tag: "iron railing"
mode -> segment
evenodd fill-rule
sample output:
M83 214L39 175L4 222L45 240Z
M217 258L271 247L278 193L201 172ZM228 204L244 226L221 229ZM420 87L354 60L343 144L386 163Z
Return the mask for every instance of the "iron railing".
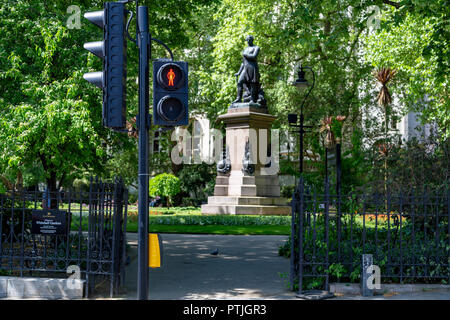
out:
M0 195L0 272L4 275L21 276L69 277L68 270L69 266L78 266L81 278L86 280L86 296L93 292L96 285L103 284L109 282L109 289L111 297L118 292L120 285L124 283L125 271L127 199L127 191L122 181L117 180L113 183L105 183L97 179L91 179L89 191L65 191L49 192L36 190L32 191L11 191ZM67 234L37 234L32 231L33 220L32 216L34 212L49 208L58 210L59 214L67 214Z
M431 192L388 194L357 194L337 195L331 193L328 182L324 183L324 193L318 194L309 191L301 179L293 195L292 206L291 247L291 262L290 281L292 290L319 289L329 290L329 282L357 282L361 275L361 258L363 254L372 254L374 263L381 268L381 283L441 282L450 283L449 261L450 257L450 227L449 223L450 189L443 193Z

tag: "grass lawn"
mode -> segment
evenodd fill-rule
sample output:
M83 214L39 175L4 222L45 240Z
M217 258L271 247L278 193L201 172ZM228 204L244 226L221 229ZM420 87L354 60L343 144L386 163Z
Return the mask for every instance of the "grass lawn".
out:
M151 224L149 227L149 232L154 233L174 233L197 234L246 235L290 235L290 226L286 225L185 225L187 224L179 225L155 224ZM138 222L127 222L127 232L138 232ZM83 230L87 232L87 222L83 217ZM72 230L78 230L73 221L72 222Z
M149 207L149 211L151 215L152 211L155 214L174 214L178 215L195 214L201 214L201 208L199 207L194 207L190 206L188 207ZM136 212L138 211L138 207L134 205L128 205L128 212Z
M290 235L290 226L283 226L263 225L257 226L253 225L245 226L236 226L214 225L203 225L205 226L197 225L150 225L149 231L153 233L179 233L202 234L210 234L233 235ZM137 224L135 225L131 225L126 229L131 232L137 232ZM132 228L136 230L131 231Z
M159 233L215 234L246 235L290 235L290 216L281 217L277 216L236 216L232 215L202 216L200 208L196 207L180 207L164 208L158 207L149 209L149 217L150 223L149 228L150 232ZM138 221L137 207L128 205L127 232L138 232ZM365 219L366 228L375 228L375 215L369 215L364 218L359 215L352 217L357 224L362 226ZM377 226L380 230L387 228L386 216L379 214ZM87 212L83 209L83 216L82 220L83 230L87 230ZM75 213L79 210L79 204L74 204L72 208ZM77 230L77 228L72 220L72 230ZM73 217L78 225L80 219ZM67 211L67 205L60 208ZM391 214L391 225L393 222L393 214ZM329 215L332 220L334 215Z
M201 215L200 208L190 207L178 207L176 208L150 208L149 217L149 231L153 233L219 234L226 235L289 235L290 231L290 217L270 216L240 216L228 215L206 216ZM134 207L128 208L127 228L127 232L138 232L138 218L137 211ZM87 212L84 212L81 222L83 230L87 230ZM73 216L72 223L72 230L76 230L79 223L79 216Z

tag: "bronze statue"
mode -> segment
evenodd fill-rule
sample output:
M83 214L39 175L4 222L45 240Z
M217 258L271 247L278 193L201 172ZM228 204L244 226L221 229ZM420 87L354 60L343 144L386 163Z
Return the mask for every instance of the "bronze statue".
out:
M254 39L252 35L249 35L245 38L249 45L244 50L242 54L243 56L243 61L238 72L234 75L237 77L237 97L233 104L239 103L243 100L244 103L249 102L258 103L261 107L265 107L264 93L260 85L260 75L257 61L257 57L261 48L253 44Z

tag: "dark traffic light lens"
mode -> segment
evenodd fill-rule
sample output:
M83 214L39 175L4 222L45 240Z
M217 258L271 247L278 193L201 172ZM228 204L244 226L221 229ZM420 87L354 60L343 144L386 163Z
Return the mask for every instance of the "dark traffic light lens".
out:
M159 102L157 108L158 113L165 121L170 122L176 122L180 120L184 115L184 107L182 103L179 99L168 96L164 96Z
M184 82L184 78L183 73L179 66L171 63L167 63L159 69L157 78L160 85L167 90L177 90L182 86Z

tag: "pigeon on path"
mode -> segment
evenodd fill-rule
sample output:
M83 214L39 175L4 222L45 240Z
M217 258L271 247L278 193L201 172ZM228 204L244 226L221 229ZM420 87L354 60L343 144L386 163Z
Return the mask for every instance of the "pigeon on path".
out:
M217 247L216 250L212 252L211 251L211 255L218 255L219 251Z

